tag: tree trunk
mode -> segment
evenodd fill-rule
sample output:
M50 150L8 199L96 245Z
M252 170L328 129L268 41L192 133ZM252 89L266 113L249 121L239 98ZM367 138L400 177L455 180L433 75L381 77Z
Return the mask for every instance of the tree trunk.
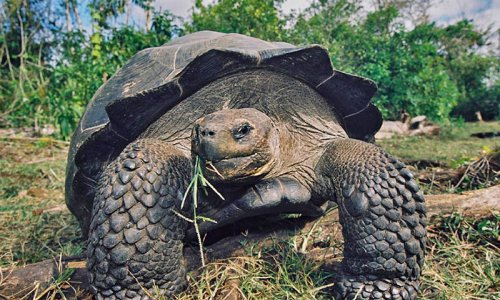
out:
M71 0L74 17L75 17L78 28L81 34L82 33L83 35L83 27L81 19L79 13L77 5L78 5L76 1L75 0Z
M146 31L149 31L151 26L151 14L153 10L152 2L153 1L149 0L145 2L146 6L146 24L145 22Z
M260 229L251 229L243 235L240 230L238 234L224 238L206 247L205 253L209 261L236 256L245 256L245 245L253 244L260 248L272 244L275 239L288 239L293 236L298 246L296 250L306 254L311 247L307 246L311 233L317 230L323 234L331 236L333 241L341 238L341 230L336 209L318 219L299 218L276 221L263 221ZM58 278L65 270L74 269L71 279L73 286L84 290L88 287L87 274L85 266L85 258L80 256L48 260L22 267L0 270L0 295L9 298L16 298L29 292L38 284L42 290L51 284L53 278ZM446 215L457 212L467 216L482 217L491 215L495 211L500 211L500 185L488 188L464 193L459 195L453 194L431 195L426 196L429 217L440 215ZM200 266L200 258L196 247L186 247L184 252L188 269L192 270ZM310 250L311 257L319 256L316 251Z
M126 0L125 5L126 14L125 25L127 26L129 25L130 11L131 7L130 0Z
M71 23L72 23L70 9L70 0L65 0L65 8L66 22L66 26L67 32L71 32L72 28Z

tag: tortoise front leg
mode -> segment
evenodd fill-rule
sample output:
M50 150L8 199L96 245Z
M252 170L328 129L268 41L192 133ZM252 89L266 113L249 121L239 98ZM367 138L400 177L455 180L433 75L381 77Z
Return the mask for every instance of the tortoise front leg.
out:
M200 234L203 234L240 220L256 216L269 215L276 215L282 213L299 213L305 216L316 217L323 215L327 209L328 203L316 203L311 200L311 190L299 182L295 179L288 177L279 177L260 182L249 188L240 195L232 195L233 199L229 199L226 205L214 208L202 213L217 222L200 222L199 227ZM188 230L186 235L188 240L196 238L196 233L193 227Z
M179 211L179 206L191 175L191 162L173 147L163 142L150 139L143 139L135 142L126 147L117 159L108 166L101 177L95 199L88 243L88 267L90 275L90 285L97 299L149 299L148 293L153 291L155 285L161 293L170 296L182 290L186 285L186 272L183 262L183 240L188 224L175 214L174 210Z
M320 161L317 168L318 179L317 193L324 197L334 197L338 204L344 240L344 258L342 262L343 273L335 276L337 281L334 290L336 299L416 299L419 286L419 279L424 260L426 227L425 205L423 196L411 174L402 163L387 154L377 146L356 140L344 139L331 144Z

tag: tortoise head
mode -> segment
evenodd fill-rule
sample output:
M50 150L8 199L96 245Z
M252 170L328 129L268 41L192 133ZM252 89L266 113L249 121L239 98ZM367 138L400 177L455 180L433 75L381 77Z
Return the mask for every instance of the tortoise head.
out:
M250 182L266 175L275 166L279 153L279 141L277 131L271 119L265 114L253 108L244 108L242 109L231 109L221 110L205 116L196 121L192 133L192 153L200 158L204 175L211 180L222 183L240 181Z

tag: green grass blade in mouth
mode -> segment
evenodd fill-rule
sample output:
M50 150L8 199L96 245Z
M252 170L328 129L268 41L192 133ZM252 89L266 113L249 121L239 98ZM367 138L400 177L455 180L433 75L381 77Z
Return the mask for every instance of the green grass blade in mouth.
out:
M194 179L193 181L192 179L188 186L184 194L181 204L181 210L184 207L185 201L194 183Z
M207 180L203 177L201 179L203 183L204 183L214 191L218 197L219 197L223 200L225 200L225 199L221 193Z
M203 242L199 228L198 221L199 220L206 222L218 223L217 221L207 217L202 216L197 214L198 200L198 190L200 187L205 191L205 195L209 195L206 189L207 185L211 189L223 200L226 200L219 191L204 177L201 166L200 159L198 156L196 156L195 163L191 180L187 187L182 199L181 204L181 209L183 208L186 200L190 192L192 196L193 206L193 219L186 217L179 213L174 211L177 215L188 222L193 223L195 230L198 242L202 266L206 265L204 257L203 248Z

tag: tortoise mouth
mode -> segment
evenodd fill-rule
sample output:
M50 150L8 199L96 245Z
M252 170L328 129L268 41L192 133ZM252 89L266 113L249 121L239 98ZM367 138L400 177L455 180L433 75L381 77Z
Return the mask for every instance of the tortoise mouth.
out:
M268 170L266 166L269 164L269 161L260 159L260 153L254 153L247 156L228 158L223 158L215 160L208 160L202 156L198 155L201 160L201 166L204 176L211 181L220 182L249 181L253 178L255 180L261 176L266 174Z

